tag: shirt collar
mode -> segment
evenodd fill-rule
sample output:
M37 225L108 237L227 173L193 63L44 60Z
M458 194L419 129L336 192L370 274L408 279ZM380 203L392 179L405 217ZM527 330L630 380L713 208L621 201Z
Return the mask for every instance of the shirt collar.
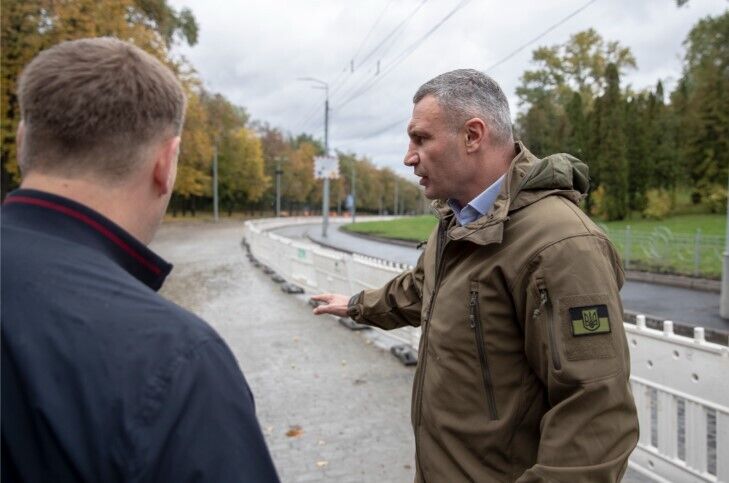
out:
M29 189L19 189L7 195L3 205L3 221L11 221L48 234L86 245L106 255L137 279L154 290L158 290L171 270L172 266L123 229L104 216L88 207L67 198L40 191Z
M490 211L500 191L505 178L505 173L481 193L468 203L465 207L461 207L459 203L455 200L449 199L448 204L453 211L460 225L465 225L473 222Z

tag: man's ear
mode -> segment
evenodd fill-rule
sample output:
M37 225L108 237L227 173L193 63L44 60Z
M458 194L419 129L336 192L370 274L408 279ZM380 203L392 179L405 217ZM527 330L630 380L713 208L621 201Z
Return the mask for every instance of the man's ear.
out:
M172 191L175 181L177 169L177 163L181 138L179 135L164 141L158 149L153 172L153 181L159 195L165 195Z
M473 118L465 122L464 126L466 134L466 150L469 154L475 151L482 145L480 144L487 142L488 128L484 122L484 121L479 118Z
M25 128L25 124L23 120L21 120L18 126L16 137L16 158L19 165L20 165L21 154L24 144Z

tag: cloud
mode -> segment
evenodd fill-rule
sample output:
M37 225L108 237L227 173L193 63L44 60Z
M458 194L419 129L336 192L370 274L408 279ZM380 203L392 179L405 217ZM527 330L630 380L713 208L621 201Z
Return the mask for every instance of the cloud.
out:
M331 103L330 147L369 156L377 165L387 166L412 179L411 170L401 164L407 141L404 130L412 107L411 98L418 86L439 73L462 67L485 69L584 4L586 0L539 2L531 0L493 1L471 0L421 43L415 43L459 4L462 0L376 0L365 2L344 2L332 0L301 2L269 1L171 0L172 6L191 8L200 25L199 45L177 49L195 65L206 87L245 107L253 117L293 133L306 132L323 138L323 91L313 89L314 83L298 81L299 77L315 77L330 83ZM628 72L623 82L637 89L654 86L658 79L667 80L670 89L681 74L682 43L693 24L703 16L720 14L728 8L725 0L692 0L685 8L676 8L674 0L598 0L543 38L488 73L501 83L512 105L512 113L517 112L515 91L522 73L530 67L531 51L538 46L562 43L572 34L592 26L606 39L616 40L631 48L638 62L638 71ZM418 47L403 59L410 45ZM376 80L367 92L355 95ZM354 56L355 71L350 72L350 62ZM375 75L380 60L380 79Z

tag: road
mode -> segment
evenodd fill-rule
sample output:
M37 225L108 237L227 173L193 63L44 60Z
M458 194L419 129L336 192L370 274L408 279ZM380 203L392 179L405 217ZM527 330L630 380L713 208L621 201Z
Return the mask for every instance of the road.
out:
M229 344L255 395L257 414L282 482L399 483L414 481L414 445L409 414L414 368L404 366L361 332L350 332L330 317L314 317L304 297L285 295L274 282L246 260L240 243L243 233L242 223L164 224L151 248L176 266L162 290L162 295L195 312L209 322ZM646 483L651 481L629 469L623 483Z
M719 317L719 294L715 293L634 281L626 281L621 291L624 306L626 310L642 313L650 317L663 320L671 320L682 325L697 326L720 330L725 332L729 331L729 322ZM274 230L280 235L295 238L306 238L344 250L412 265L416 263L420 250L410 247L385 243L358 237L339 230L341 224L331 223L326 241L321 235L320 225L301 225Z

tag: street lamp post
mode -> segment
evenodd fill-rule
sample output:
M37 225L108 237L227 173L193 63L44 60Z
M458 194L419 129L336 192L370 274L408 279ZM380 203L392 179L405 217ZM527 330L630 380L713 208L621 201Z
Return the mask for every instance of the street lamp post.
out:
M281 168L281 157L277 155L276 159L277 163L275 172L276 178L276 217L280 217L281 207L281 178L283 171Z
M721 294L720 303L720 316L725 319L729 319L729 179L728 181L727 217L726 236L724 254L723 253L724 259Z
M325 92L324 117L324 155L328 157L328 135L329 113L329 87L328 83L319 79L311 77L303 77L298 80L312 82L319 84L313 88L323 89ZM328 176L323 179L322 219L322 236L326 238L329 219L329 201L330 181Z
M219 217L219 203L218 180L218 151L217 140L214 147L213 168L213 197L214 221L218 223Z

